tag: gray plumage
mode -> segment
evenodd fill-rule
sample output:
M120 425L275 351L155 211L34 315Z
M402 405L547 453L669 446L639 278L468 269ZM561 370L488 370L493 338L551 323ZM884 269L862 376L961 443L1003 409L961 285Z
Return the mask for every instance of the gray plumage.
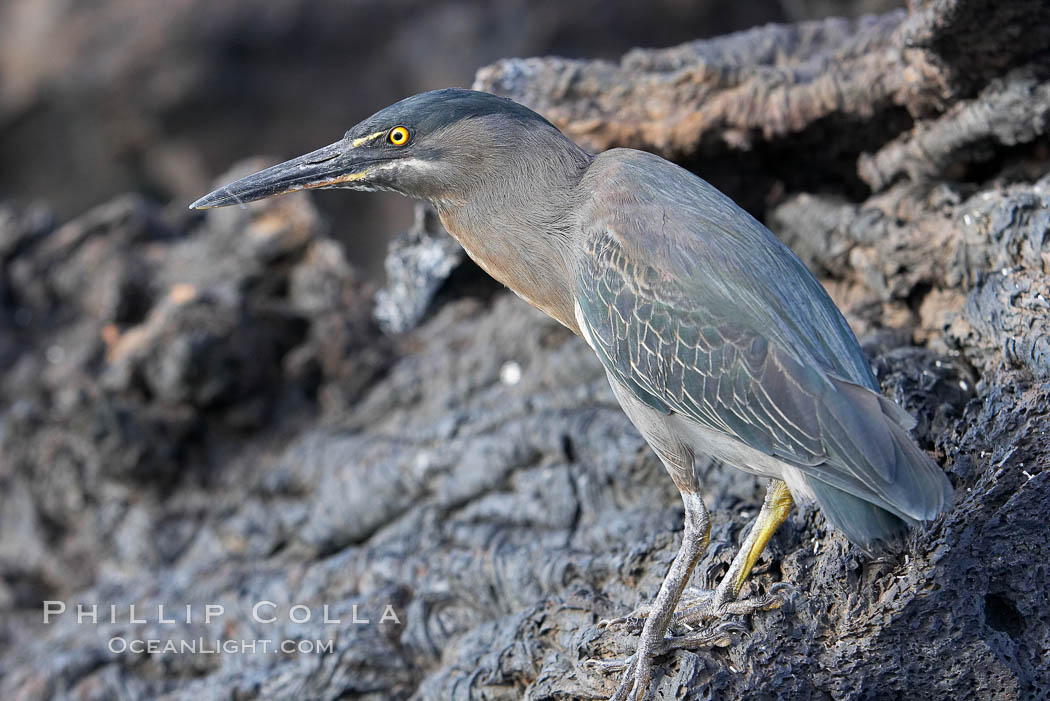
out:
M301 189L331 188L386 189L433 202L446 228L485 271L584 338L605 368L617 400L660 458L682 494L685 516L681 545L650 608L609 624L644 620L636 654L626 664L614 701L645 696L654 656L681 646L691 649L723 639L730 624L691 636L663 637L676 621L684 624L779 606L776 593L739 600L744 580L796 498L815 500L831 525L866 550L918 521L933 518L950 505L953 490L943 471L907 436L914 420L882 394L852 331L817 280L768 230L704 180L656 156L623 148L590 156L544 118L509 100L473 91L450 89L417 95L390 106L352 128L339 142L227 185L193 204L198 208L229 205ZM693 570L707 546L711 528L694 464L701 454L772 479L761 511L717 589L692 596L692 608L675 610Z
M691 464L695 454L709 453L742 470L786 480L797 497L815 499L830 523L865 548L917 521L934 517L951 503L951 487L943 472L906 435L913 419L879 393L879 387L851 330L820 284L789 249L735 203L699 177L655 155L619 148L592 157L563 136L550 122L515 102L475 91L448 89L412 96L381 111L347 132L342 141L224 187L193 205L205 207L255 199L288 190L320 186L391 190L433 201L448 229L484 269L588 340L611 377L658 414L641 421L647 426L663 420L675 449L691 455L663 454L666 463ZM348 148L398 125L409 128L413 140L406 149L379 138ZM368 178L333 183L330 174L368 168Z
M815 498L830 523L865 548L900 531L902 526L938 515L951 501L951 486L940 469L906 434L915 422L881 394L866 358L847 324L824 290L792 252L758 222L703 180L651 154L619 149L600 154L582 181L595 194L580 211L585 224L577 296L589 340L611 376L656 411L689 419L672 423L682 445L704 453L704 429L734 437L748 450L721 450L717 458L747 471L784 479L798 496ZM751 450L774 459L758 464Z

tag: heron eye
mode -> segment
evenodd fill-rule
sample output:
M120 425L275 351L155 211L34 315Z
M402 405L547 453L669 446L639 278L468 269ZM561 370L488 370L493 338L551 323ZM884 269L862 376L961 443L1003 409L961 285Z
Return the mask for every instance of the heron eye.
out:
M397 146L401 146L407 143L410 137L409 131L404 126L397 126L392 129L389 134L388 137L389 142Z

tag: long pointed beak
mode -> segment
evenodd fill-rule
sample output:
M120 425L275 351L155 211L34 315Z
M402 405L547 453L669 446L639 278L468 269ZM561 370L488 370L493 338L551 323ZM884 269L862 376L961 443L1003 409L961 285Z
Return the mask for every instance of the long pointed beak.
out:
M367 175L370 159L362 158L363 153L356 151L351 144L344 140L245 177L216 190L191 204L190 209L206 209L250 202L273 196L304 189L318 189L332 187L353 187L351 183L362 181Z

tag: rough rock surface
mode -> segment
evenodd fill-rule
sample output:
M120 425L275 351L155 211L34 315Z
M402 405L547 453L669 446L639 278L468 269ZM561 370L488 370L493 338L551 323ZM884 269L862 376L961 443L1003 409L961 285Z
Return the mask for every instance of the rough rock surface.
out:
M770 21L785 22L800 13L829 12L829 8L788 8L782 0L753 0L729 6L717 0L609 0L567 3L560 0L396 0L311 0L242 0L218 4L210 0L166 0L158 6L134 0L100 0L76 4L65 0L6 0L0 4L0 164L0 194L21 199L43 198L65 218L127 190L189 202L199 196L216 172L248 154L263 152L279 161L331 142L379 107L423 90L468 85L477 67L501 57L543 54L614 57L633 46L666 45ZM387 235L405 220L396 197L324 193L316 202L334 223L333 236L347 244L349 256L377 278ZM850 6L899 5L903 0L851 0Z
M595 625L652 598L677 547L683 513L672 483L615 403L598 363L582 342L519 300L480 283L469 264L434 266L412 248L445 245L424 219L394 258L427 274L388 289L383 303L406 333L384 336L374 319L372 290L349 264L308 199L298 195L200 217L127 196L60 226L42 207L0 206L0 693L0 698L570 699L607 697L616 682L586 661L630 653L635 638ZM919 419L914 435L944 466L956 488L956 508L910 535L901 554L866 559L812 511L797 511L775 536L749 589L790 581L800 589L788 607L746 618L751 633L720 649L673 653L658 662L655 698L1022 699L1050 697L1050 533L1048 279L1050 237L1045 3L936 0L875 18L765 28L668 50L632 52L620 64L540 59L502 62L479 73L479 84L531 103L593 148L639 145L673 156L750 206L821 276L861 338L886 392ZM711 548L693 578L698 586L722 573L761 500L761 485L745 474L709 464L702 468L714 517ZM331 641L328 652L112 653L109 641L117 639ZM41 599L67 600L71 610L44 625ZM100 603L98 624L76 622L76 603ZM272 624L251 616L259 601L274 602ZM224 615L205 622L204 605L224 605ZM130 603L147 622L130 623Z
M444 229L436 211L431 205L420 203L415 208L416 217L412 228L391 240L385 261L386 280L383 287L377 291L375 315L382 328L393 333L406 331L418 325L426 314L439 290L467 258L465 251Z

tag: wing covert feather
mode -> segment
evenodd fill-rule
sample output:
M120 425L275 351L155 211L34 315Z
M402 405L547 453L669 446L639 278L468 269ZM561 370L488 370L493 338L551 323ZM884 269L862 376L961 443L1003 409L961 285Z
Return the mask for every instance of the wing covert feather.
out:
M941 470L907 435L915 420L883 396L854 334L821 285L786 246L721 192L693 174L648 153L616 148L598 155L585 177L585 190L592 194L579 210L581 238L575 271L579 322L609 373L655 410L676 414L798 468L808 478L843 491L908 521L936 517L952 500L952 485ZM824 486L822 505L837 513Z
M877 396L869 389L805 366L758 330L747 327L729 313L688 306L670 281L658 281L651 271L624 260L617 247L606 242L592 248L592 268L581 277L577 292L584 325L599 357L609 372L644 402L659 411L683 415L705 427L735 437L749 447L778 458L831 485L868 500L908 519L929 517L928 508L912 507L909 480L898 480L894 442Z

